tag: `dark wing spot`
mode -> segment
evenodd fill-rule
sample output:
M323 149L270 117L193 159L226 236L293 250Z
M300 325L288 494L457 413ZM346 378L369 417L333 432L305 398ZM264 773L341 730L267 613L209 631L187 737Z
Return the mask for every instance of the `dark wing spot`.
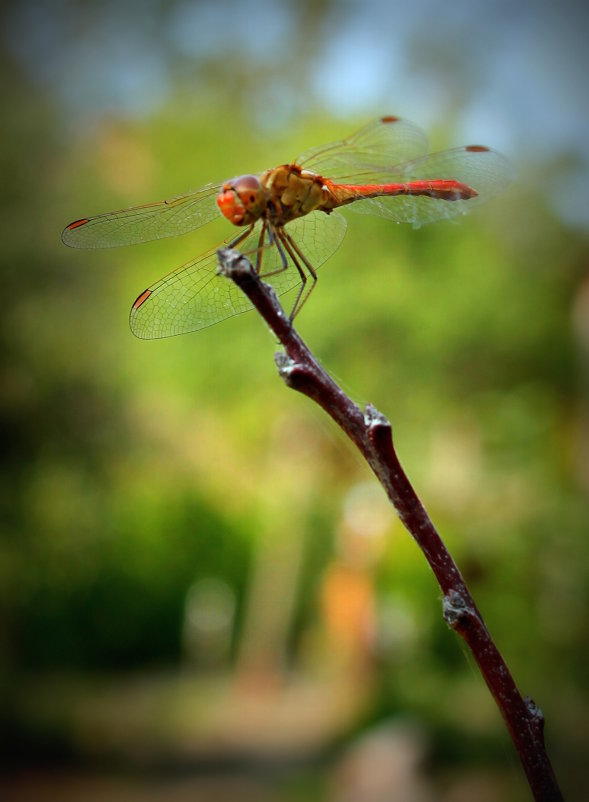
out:
M143 304L152 293L151 289L147 289L141 293L135 301L132 306L133 309L136 310Z
M84 225L89 222L89 218L84 218L75 221L71 223L67 226L67 230L72 230L76 228Z
M479 145L470 145L465 147L466 152L489 152L490 149L488 147Z

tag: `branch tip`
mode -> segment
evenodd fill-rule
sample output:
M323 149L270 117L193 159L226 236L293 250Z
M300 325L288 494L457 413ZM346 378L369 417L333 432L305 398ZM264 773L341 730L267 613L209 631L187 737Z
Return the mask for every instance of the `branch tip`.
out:
M229 278L241 277L246 276L255 277L256 275L254 268L246 257L238 251L230 248L222 248L217 250L218 260L218 265L217 274L223 275Z

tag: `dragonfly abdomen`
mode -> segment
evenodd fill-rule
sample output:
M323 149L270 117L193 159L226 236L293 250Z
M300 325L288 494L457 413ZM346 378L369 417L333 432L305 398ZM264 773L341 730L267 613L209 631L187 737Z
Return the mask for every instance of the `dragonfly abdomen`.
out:
M335 184L328 183L328 188L335 201L335 206L346 205L355 201L387 196L425 196L446 201L468 200L477 196L477 191L466 184L455 180L443 179L434 179L430 180L418 180L402 183L357 185Z

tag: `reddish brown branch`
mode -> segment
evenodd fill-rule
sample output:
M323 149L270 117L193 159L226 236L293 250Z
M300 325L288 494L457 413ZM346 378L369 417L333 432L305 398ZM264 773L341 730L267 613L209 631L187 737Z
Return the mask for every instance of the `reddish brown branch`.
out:
M219 251L219 271L232 280L247 296L280 341L286 352L276 353L275 360L280 374L288 386L310 397L326 411L357 446L380 481L403 523L423 552L444 594L443 613L446 622L466 641L499 708L520 758L535 800L539 802L558 802L562 796L546 752L543 734L544 721L541 711L532 701L521 696L507 666L491 637L461 574L408 479L398 459L394 448L390 422L370 404L363 413L321 367L295 330L271 288L260 280L246 258L237 252L224 249Z

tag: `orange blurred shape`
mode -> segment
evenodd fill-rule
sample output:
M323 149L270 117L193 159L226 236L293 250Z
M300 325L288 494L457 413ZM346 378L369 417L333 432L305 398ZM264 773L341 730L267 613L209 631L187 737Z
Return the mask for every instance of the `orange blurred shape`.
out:
M334 563L328 569L324 579L321 602L323 617L329 640L340 655L354 661L365 662L371 656L375 627L375 611L373 582L370 573L362 569L339 563Z

